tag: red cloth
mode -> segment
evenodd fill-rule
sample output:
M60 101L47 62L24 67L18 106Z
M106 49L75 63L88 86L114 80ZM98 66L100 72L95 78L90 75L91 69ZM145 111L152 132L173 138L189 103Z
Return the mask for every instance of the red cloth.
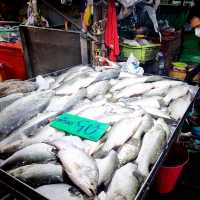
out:
M108 0L108 4L107 19L106 23L105 32L104 38L106 47L110 49L109 60L114 61L116 61L118 56L120 52L119 45L119 39L117 27L117 18L116 13L115 0Z

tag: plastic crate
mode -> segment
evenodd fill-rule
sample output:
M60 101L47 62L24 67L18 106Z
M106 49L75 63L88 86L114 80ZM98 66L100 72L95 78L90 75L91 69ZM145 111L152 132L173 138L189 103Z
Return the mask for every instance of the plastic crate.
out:
M20 79L24 80L27 79L27 76L25 64L23 53L21 43L16 43L0 42L0 63L4 66L4 70L6 74L6 79Z
M120 57L123 59L127 59L130 55L132 53L141 63L145 63L145 62L153 60L158 52L159 52L160 48L160 44L153 44L138 46L133 46L126 44L120 44L121 49L121 53Z

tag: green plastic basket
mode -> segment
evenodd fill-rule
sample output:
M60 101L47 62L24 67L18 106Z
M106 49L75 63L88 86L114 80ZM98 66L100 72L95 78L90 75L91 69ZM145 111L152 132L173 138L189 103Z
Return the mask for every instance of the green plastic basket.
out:
M158 52L159 52L160 46L160 44L153 44L138 46L133 46L126 44L122 44L124 43L120 44L121 50L121 56L120 54L121 59L126 59L130 56L131 52L141 63L145 63L145 62L153 60Z

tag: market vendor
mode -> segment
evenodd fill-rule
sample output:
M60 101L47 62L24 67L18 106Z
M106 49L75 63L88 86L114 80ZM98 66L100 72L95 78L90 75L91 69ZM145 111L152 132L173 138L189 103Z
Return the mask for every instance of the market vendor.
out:
M190 11L189 17L189 21L191 26L194 30L195 36L199 38L199 47L200 45L200 4L199 2L195 4L196 5L192 7ZM188 81L186 82L191 83L194 77L199 73L200 73L200 64L198 64L197 67L195 67L191 72L190 71L186 77L185 81Z

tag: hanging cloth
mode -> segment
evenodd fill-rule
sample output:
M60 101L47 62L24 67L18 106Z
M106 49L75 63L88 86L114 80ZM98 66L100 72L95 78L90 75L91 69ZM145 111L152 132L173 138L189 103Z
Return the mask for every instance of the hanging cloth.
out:
M106 19L105 33L104 37L106 47L110 49L109 58L109 60L114 61L116 61L118 56L120 52L119 45L119 39L117 27L117 19L116 12L115 1L113 0L109 0L108 3L107 20Z

